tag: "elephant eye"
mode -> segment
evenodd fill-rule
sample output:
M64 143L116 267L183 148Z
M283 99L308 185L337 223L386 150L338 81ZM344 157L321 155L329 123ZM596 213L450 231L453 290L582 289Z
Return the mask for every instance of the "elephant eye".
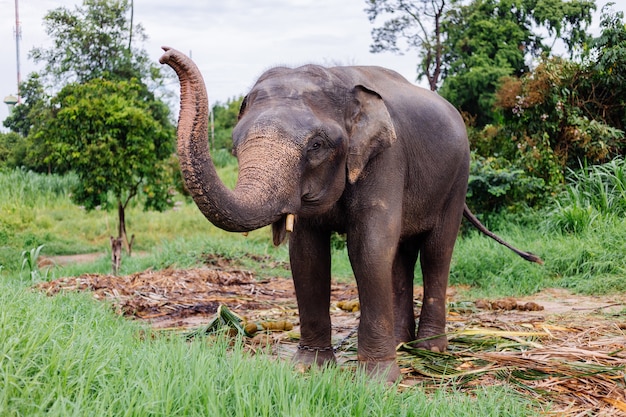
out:
M312 150L316 150L320 148L321 148L322 144L321 145L321 141L316 141L312 144L311 148Z

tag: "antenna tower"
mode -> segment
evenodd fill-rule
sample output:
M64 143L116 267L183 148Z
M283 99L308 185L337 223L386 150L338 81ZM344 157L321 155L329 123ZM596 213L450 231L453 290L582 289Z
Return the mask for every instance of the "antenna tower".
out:
M19 18L19 11L18 0L15 0L15 28L16 50L17 76L17 102L21 104L20 87L21 80L20 65L20 50L21 30Z

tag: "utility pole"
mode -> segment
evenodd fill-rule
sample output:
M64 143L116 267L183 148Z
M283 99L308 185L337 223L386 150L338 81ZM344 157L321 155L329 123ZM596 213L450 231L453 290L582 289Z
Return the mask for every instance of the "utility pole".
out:
M19 9L18 0L15 0L15 17L16 23L15 28L16 50L17 74L17 104L21 103L20 86L21 81L20 64L20 48L21 30L19 18Z
M129 55L133 54L132 53L132 46L133 30L134 10L134 0L131 0L130 7L131 7L130 20L129 42L128 49Z

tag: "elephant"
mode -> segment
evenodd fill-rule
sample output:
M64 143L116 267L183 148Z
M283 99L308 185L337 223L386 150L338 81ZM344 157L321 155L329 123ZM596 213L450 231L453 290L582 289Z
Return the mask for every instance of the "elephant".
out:
M532 262L542 262L538 256L517 250L487 230L470 211L465 203L469 171L470 151L465 125L458 111L438 94L414 85L392 70L371 66L341 66L328 68L309 64L297 68L275 67L263 73L243 100L232 136L234 155L238 158L239 174L235 188L228 188L219 180L208 149L208 99L202 75L192 60L173 48L165 47L160 62L174 68L180 82L181 95L177 149L185 184L201 212L213 225L230 232L246 232L270 225L276 246L288 237L289 255L300 320L300 342L293 360L298 367L323 366L336 361L331 342L330 298L331 278L331 233L345 234L348 255L356 281L361 308L357 352L359 364L371 377L392 383L401 376L396 359L397 344L416 340L419 347L436 351L446 350L446 294L451 258L463 215L481 230ZM413 296L414 271L419 257L424 290L417 335Z

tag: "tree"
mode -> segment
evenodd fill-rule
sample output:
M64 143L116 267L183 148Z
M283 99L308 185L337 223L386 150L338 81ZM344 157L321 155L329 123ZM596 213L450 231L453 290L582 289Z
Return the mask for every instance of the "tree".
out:
M426 78L431 90L435 92L440 82L442 73L443 57L445 45L443 41L442 24L446 12L452 0L420 0L416 1L396 0L367 0L368 6L365 10L371 23L374 23L379 16L393 16L380 27L372 29L373 43L370 48L371 52L393 51L397 53L401 52L401 41L405 42L402 48L407 50L416 49L419 60L417 67L417 79Z
M551 55L553 45L561 40L570 56L582 52L582 46L591 39L585 30L590 23L595 5L592 0L474 0L466 5L456 2L459 7L454 8L446 17L444 27L448 47L444 58L445 78L440 93L461 110L475 117L478 127L494 122L493 109L496 90L502 77L507 76L519 77L529 72L529 63L545 55Z
M472 116L480 126L493 121L492 110L495 93L500 77L510 75L519 76L527 72L529 62L545 53L550 53L555 42L562 41L567 51L572 54L590 38L585 31L591 20L591 13L595 8L594 0L421 0L417 1L393 0L367 0L368 7L366 11L371 22L379 15L393 16L381 26L372 31L374 42L371 49L375 51L389 50L399 52L398 42L403 38L406 50L416 49L420 59L418 76L427 76L432 90L441 84L441 93L461 110Z
M72 10L62 7L49 11L44 18L44 25L46 32L54 41L54 46L47 48L37 47L30 50L30 57L37 63L45 63L43 74L50 77L58 84L64 85L70 82L82 83L95 78L102 78L122 80L128 80L134 77L146 83L150 80L162 78L159 68L150 61L145 50L132 47L132 41L143 42L146 38L142 25L138 24L133 25L128 16L131 11L131 6L127 0L83 0L82 6L77 6Z
M5 119L3 124L13 132L19 135L21 140L16 142L11 151L11 156L6 162L7 166L22 167L38 172L49 172L51 168L44 160L49 153L42 141L37 139L30 133L37 131L41 125L49 116L49 108L50 96L46 93L39 74L33 72L23 84L20 89L23 103L14 107L12 114Z
M626 138L624 132L626 109L623 71L626 71L626 27L621 13L612 14L604 12L601 23L602 34L590 43L589 57L580 63L558 58L546 58L530 73L521 77L509 77L504 80L496 94L496 107L502 115L502 130L507 137L513 139L515 154L509 153L509 157L525 164L527 169L535 171L538 176L542 175L548 180L554 182L554 177L561 176L564 167L577 169L581 161L592 163L603 163L617 156L626 154Z
M613 12L611 8L612 2L602 8L602 12L600 26L602 30L600 36L596 38L590 43L589 64L596 75L597 85L592 89L593 97L586 106L592 112L591 106L595 106L595 112L602 115L607 123L622 130L626 130L626 117L624 97L626 97L626 25L623 12Z
M168 125L161 123L155 112L164 112L162 103L144 100L144 87L138 80L122 81L113 81L102 79L94 79L83 84L73 83L67 85L52 99L53 115L37 134L42 136L51 151L49 158L51 162L76 172L79 178L77 189L73 190L73 200L89 209L99 206L108 207L110 193L118 210L118 239L123 240L130 254L133 241L128 239L126 231L125 210L133 197L140 196L144 198L146 208L163 209L169 206L168 186L171 182L167 175L169 171L165 169L166 160L173 152L173 129Z
M21 154L25 152L25 148L19 143L24 139L19 134L12 132L4 133L0 132L0 168L4 167L13 168L18 167L17 159L22 158Z
M164 80L160 68L150 61L145 50L132 46L146 39L142 27L129 21L128 15L132 8L127 0L85 0L73 10L61 7L48 12L44 19L44 26L54 45L50 48L34 48L30 54L34 61L46 64L39 74L31 75L25 87L25 104L16 107L15 116L8 123L11 129L27 136L25 142L32 146L29 152L43 159L51 171L62 173L72 169L79 175L80 183L74 194L74 200L89 209L99 206L108 207L111 196L118 210L118 237L112 240L112 249L118 248L123 240L130 255L133 238L129 240L126 233L125 210L132 199L137 196L143 197L144 208L161 210L169 206L169 188L175 137L168 107L154 95Z
M211 144L213 149L225 149L231 152L232 150L232 131L237 122L240 107L243 100L243 95L236 98L229 99L224 103L217 102L212 108L213 116L213 128L214 136Z

